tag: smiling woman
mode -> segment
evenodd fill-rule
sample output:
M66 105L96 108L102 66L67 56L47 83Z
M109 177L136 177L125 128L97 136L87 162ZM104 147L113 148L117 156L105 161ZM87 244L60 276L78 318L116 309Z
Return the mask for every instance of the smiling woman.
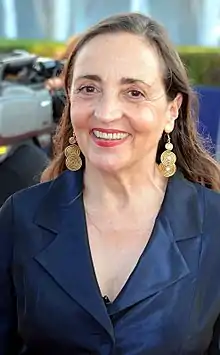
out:
M90 30L81 39L72 54L66 68L66 88L69 99L55 138L55 158L42 177L42 182L57 176L66 169L63 152L72 133L72 127L69 114L72 107L78 108L78 103L90 105L102 97L99 105L110 105L112 114L117 116L122 108L115 107L122 104L123 97L124 108L130 111L137 108L139 119L136 124L146 124L146 114L144 121L141 113L148 111L147 119L153 123L161 122L160 130L155 131L159 136L155 137L156 163L160 164L160 157L169 138L166 133L170 134L177 159L177 166L187 179L220 190L219 166L206 150L203 140L197 132L197 99L191 88L183 65L180 60L178 55L170 43L163 28L153 22L149 22L146 28L123 22L120 25L114 21L110 24L104 21ZM170 105L162 108L170 112L166 127L164 121L167 117L164 111L160 112L162 120L158 116L156 121L151 119L156 116L155 110L161 109L164 102ZM150 145L149 135L144 144ZM110 102L118 94L118 101ZM114 85L107 77L115 80ZM178 116L174 129L174 122ZM141 152L147 157L144 150ZM106 73L100 73L105 69ZM116 91L116 79L118 87ZM113 95L109 95L110 90Z
M169 134L174 126L174 120L177 118L182 99L180 94L172 102L167 101L158 54L154 48L146 43L138 36L123 32L97 36L84 46L78 54L74 65L74 69L70 92L70 115L77 141L86 160L86 166L91 165L103 171L114 173L126 169L133 170L132 174L133 178L139 170L146 176L154 166L158 143L165 128ZM106 139L116 130L123 135L123 139ZM115 149L99 149L101 148L110 147ZM94 131L98 133L99 137L95 136Z
M220 323L220 286L219 281L220 259L220 167L205 149L196 129L196 121L193 115L193 95L184 67L161 26L153 20L140 14L131 13L112 17L102 21L83 35L70 55L65 74L67 104L55 140L55 157L43 175L41 184L12 196L0 211L0 354L45 354L67 355L71 354L122 355L200 354L213 355L219 353Z

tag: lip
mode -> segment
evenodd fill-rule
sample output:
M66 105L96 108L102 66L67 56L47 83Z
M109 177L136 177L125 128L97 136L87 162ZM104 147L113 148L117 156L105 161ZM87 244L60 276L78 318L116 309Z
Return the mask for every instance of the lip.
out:
M98 128L94 128L90 131L92 132L95 131L99 131L103 133L123 133L128 134L128 132L122 130L114 129L110 129Z
M115 129L109 129L97 128L93 128L90 133L91 137L93 141L97 146L105 148L109 148L118 146L122 144L128 139L130 135L129 136L128 132ZM110 140L97 138L93 133L93 131L99 131L103 133L123 133L128 134L126 137L119 140Z

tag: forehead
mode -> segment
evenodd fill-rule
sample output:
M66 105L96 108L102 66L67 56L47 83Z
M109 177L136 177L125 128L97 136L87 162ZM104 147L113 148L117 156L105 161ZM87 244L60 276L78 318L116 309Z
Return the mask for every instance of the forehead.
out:
M154 47L141 37L126 33L116 33L114 34L110 34L98 35L89 42L81 49L76 58L74 67L73 78L85 74L93 74L100 75L103 79L111 77L131 77L133 76L144 80L153 81L157 77L163 76L158 55Z

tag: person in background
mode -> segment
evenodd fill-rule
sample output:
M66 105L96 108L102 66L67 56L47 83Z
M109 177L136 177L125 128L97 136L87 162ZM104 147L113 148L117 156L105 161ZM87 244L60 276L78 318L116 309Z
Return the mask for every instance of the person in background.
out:
M0 164L0 207L5 202L8 197L17 191L39 183L42 172L47 165L52 154L50 146L46 152L31 141L26 142L22 142L21 146L11 155ZM76 43L80 36L74 36L69 39L65 51L56 58L59 60L66 60L76 44ZM49 79L46 83L46 88L51 91L55 90L59 90L63 88L63 77L61 76Z
M22 142L21 142L20 146L16 148L12 155L10 155L4 160L0 164L0 206L2 206L9 196L18 191L36 184L40 182L41 175L47 165L48 165L49 159L46 153L37 145L31 140Z
M58 112L59 114L57 118L56 123L59 122L61 116L64 108L65 107L66 97L64 91L64 75L62 71L59 76L53 77L45 81L45 86L50 92L53 97L53 94L56 98L54 101L54 105L56 105L55 112ZM67 61L69 56L74 49L74 48L80 37L80 35L71 37L67 42L66 49L59 55L58 55L56 59L59 60L64 61L64 63ZM47 154L50 159L53 157L53 140L54 134L55 132L52 132L51 139L51 145L49 146ZM55 127L55 131L56 131L56 125ZM59 95L57 96L58 91Z
M193 93L184 66L162 27L154 20L141 14L132 13L113 16L103 20L85 33L70 54L66 67L64 80L67 99L66 106L55 140L56 156L42 175L42 183L14 195L2 207L0 217L0 355L39 354L67 355L71 354L122 355L220 354L220 285L219 281L220 255L220 167L205 148L197 132Z

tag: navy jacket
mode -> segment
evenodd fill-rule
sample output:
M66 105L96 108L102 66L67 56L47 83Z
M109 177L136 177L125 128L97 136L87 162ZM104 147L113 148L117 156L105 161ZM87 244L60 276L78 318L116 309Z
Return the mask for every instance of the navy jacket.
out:
M220 194L188 181L179 173L170 178L163 205L157 219L151 238L131 276L114 303L105 306L97 284L89 250L82 196L82 172L74 173L67 171L54 181L38 185L17 193L6 202L0 213L0 355L78 355L82 354L107 355L159 355L220 354L219 338L220 328Z

